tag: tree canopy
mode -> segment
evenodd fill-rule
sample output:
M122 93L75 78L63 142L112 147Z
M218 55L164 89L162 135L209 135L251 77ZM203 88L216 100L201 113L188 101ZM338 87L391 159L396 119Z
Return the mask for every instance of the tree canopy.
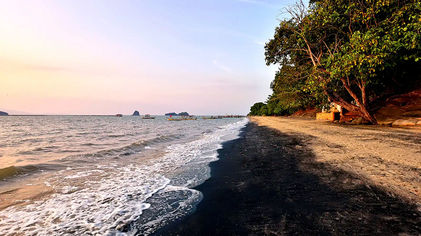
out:
M264 110L267 110L266 104L262 102L257 102L259 103L256 103L251 107L249 115L266 115L268 114L264 113Z
M271 85L273 93L267 101L268 115L275 114L287 114L309 106L322 106L329 101L340 105L348 110L356 113L372 123L377 123L374 113L378 106L389 96L419 86L421 79L421 2L414 0L319 0L310 2L308 8L302 1L287 9L290 18L281 21L275 32L274 36L265 46L266 63L279 65L279 69Z

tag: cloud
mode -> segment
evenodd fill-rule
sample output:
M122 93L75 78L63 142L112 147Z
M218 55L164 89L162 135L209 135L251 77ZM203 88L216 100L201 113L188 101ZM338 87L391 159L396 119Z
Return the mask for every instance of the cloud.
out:
M34 70L51 71L75 71L74 69L66 67L55 66L37 65L27 65L26 68L30 70Z
M263 3L261 1L253 0L237 0L235 1L250 3L254 4L258 4Z
M6 68L9 69L22 70L49 71L57 72L61 71L75 71L75 69L73 68L63 66L49 65L38 63L27 62L5 58L0 58L0 68L2 69Z
M261 0L236 0L234 1L241 2L251 4L265 6L267 7L276 8L276 5L268 3L268 2Z
M265 46L266 43L263 41L255 41L255 44L262 46Z
M232 72L232 69L229 67L220 63L220 62L215 59L215 60L212 61L212 62L216 67L225 72L230 73Z
M128 77L137 77L142 75L136 71L132 72L116 67L99 64L100 65L89 65L79 64L67 65L63 66L58 63L48 65L47 63L20 60L5 58L0 57L0 72L9 71L38 71L52 74L57 73L72 73L75 75L81 75L81 74L93 76L108 76L112 75Z

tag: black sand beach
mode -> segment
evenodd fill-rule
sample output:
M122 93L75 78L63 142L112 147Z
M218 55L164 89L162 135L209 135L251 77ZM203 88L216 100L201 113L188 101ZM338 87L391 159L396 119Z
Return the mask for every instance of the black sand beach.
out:
M204 199L199 203L195 212L157 232L156 235L395 235L399 234L410 235L421 235L421 214L413 204L404 201L368 184L355 175L333 167L325 163L316 162L314 153L306 146L306 138L284 133L250 123L242 131L241 138L224 144L219 153L219 161L211 163L212 178L196 188L203 193Z

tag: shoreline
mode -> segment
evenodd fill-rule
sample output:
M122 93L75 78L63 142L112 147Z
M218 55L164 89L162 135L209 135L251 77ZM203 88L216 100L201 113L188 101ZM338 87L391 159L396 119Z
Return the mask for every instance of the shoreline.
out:
M372 183L359 173L341 169L338 164L321 161L319 150L315 149L311 140L317 138L309 134L286 130L282 132L268 127L271 124L264 124L253 117L242 131L239 139L224 143L223 148L218 151L219 160L210 164L211 170L211 178L195 188L203 193L203 199L197 206L193 213L157 231L154 235L234 235L267 234L394 234L404 233L417 235L421 233L421 213L418 201L409 201L398 194L394 194ZM331 151L342 147L330 144L324 146ZM360 129L349 128L360 134ZM327 129L333 129L335 125L328 125ZM299 123L304 121L295 120Z

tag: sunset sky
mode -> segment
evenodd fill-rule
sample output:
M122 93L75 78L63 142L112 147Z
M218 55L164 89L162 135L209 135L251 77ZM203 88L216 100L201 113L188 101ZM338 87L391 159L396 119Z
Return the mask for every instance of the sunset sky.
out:
M264 59L264 44L272 35L285 7L295 1L263 0L143 0L132 1L98 0L40 1L0 0L0 109L19 111L31 114L130 114L136 109L141 113L162 114L166 112L176 112L187 111L193 114L246 114L253 102L264 101L271 92L269 86L276 68L266 66Z

